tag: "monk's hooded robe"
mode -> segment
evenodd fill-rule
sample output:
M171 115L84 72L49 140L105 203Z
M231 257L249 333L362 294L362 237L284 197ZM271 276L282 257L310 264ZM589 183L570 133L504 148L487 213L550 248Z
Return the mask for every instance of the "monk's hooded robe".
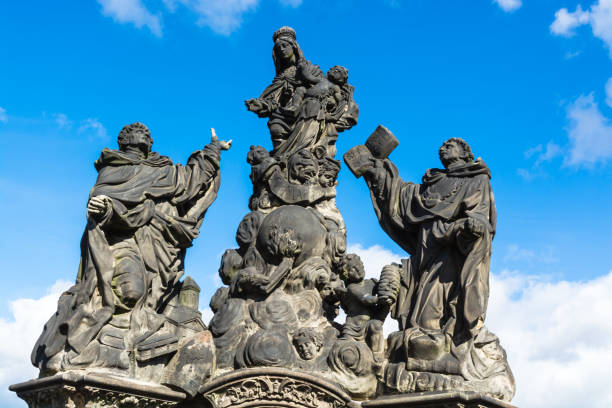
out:
M186 166L174 165L168 157L151 152L144 159L118 150L104 149L95 164L99 178L90 193L90 197L104 195L110 199L110 206L100 218L89 217L81 242L81 259L76 284L59 298L57 311L47 323L32 352L32 363L44 370L48 360L59 353L66 352L78 366L79 356L119 308L125 309L111 287L116 265L122 262L131 262L131 267L144 269L136 276L143 276L145 293L131 311L130 332L134 334L133 344L156 331L165 321L161 314L184 271L183 263L186 250L197 236L205 213L216 197L220 181L219 165L221 149L213 143L192 154ZM70 368L70 362L63 361L62 368Z
M496 225L496 211L489 181L490 173L486 164L480 160L449 170L431 169L426 172L421 184L404 183L399 176L397 168L388 160L383 161L383 168L376 177L366 177L376 213L382 227L392 239L411 255L410 259L404 261L400 293L392 314L400 323L400 329L414 327L445 332L454 337L460 333L471 337L477 334L485 318L489 289L488 281L491 244ZM470 233L465 226L470 217L483 225L485 229L480 237Z
M413 371L439 372L441 377L429 376L443 382L459 375L468 381L465 389L470 391L473 384L478 384L486 393L509 401L515 393L514 380L498 338L483 326L489 293L489 266L492 240L496 229L496 210L490 184L490 171L484 162L480 159L449 169L429 169L419 184L402 182L395 166L388 159L378 163L383 167L366 176L376 214L382 227L392 239L411 255L410 259L402 260L401 285L397 300L392 309L392 317L398 320L401 332L393 333L389 339L390 362L385 375L386 386L401 392L426 391L415 386ZM450 339L450 354L442 354L444 364L424 360L441 357L410 356L409 344L413 336L432 338L432 344L444 338ZM473 234L467 225L469 218L483 226L482 234ZM460 387L459 382L451 387Z

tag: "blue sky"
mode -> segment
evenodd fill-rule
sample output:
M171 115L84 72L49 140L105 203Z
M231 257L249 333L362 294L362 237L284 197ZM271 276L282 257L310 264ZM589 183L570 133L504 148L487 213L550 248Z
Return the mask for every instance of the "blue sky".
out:
M88 193L96 178L93 162L103 147L116 147L116 136L123 125L140 120L151 128L155 150L180 163L209 140L210 126L222 137L235 140L232 149L222 157L222 183L218 199L207 214L200 236L187 254L186 270L202 285L201 308L205 307L218 282L216 272L222 251L235 245L234 232L246 209L251 187L245 160L250 144L271 145L265 122L245 110L243 100L256 96L273 80L272 33L283 24L294 27L306 58L326 69L334 65L347 66L361 112L358 125L338 138L338 156L367 137L380 122L393 131L401 143L391 156L405 180L418 181L428 167L438 167L437 149L447 137L463 137L490 167L498 211L498 232L494 242L492 269L501 300L497 317L489 310L489 323L500 335L522 329L541 334L552 317L564 313L562 297L569 286L589 300L589 293L603 293L600 305L608 305L612 245L612 123L612 0L560 1L553 0L441 1L405 0L368 2L355 0L86 0L11 2L0 3L0 37L2 41L0 72L0 211L4 216L0 248L3 283L0 287L0 340L3 330L16 330L28 315L19 313L20 304L35 308L57 281L75 280ZM378 226L365 185L343 168L339 180L337 203L347 223L349 243L376 258L405 256ZM612 342L585 343L580 335L577 344L560 344L548 363L568 367L562 360L570 353L578 364L587 364L580 347L600 347L612 354ZM540 406L525 374L516 373L519 385L516 403ZM529 316L532 307L542 312L526 327L510 326L511 317L500 318L510 309ZM603 309L577 303L574 312L579 320L587 313L604 313ZM520 368L532 360L507 346L509 357ZM580 326L600 334L612 333L612 326ZM23 380L0 372L1 384ZM5 404L21 405L4 391ZM610 391L598 399L612 403Z

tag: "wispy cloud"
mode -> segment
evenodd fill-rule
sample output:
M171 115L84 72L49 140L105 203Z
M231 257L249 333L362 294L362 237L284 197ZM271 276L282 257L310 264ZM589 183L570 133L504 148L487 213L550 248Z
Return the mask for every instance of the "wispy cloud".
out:
M548 246L542 249L525 248L515 244L507 245L506 253L502 259L506 262L515 262L526 263L530 265L534 264L535 262L548 264L555 263L559 261L552 246Z
M208 27L217 34L227 36L238 30L243 23L245 15L256 10L261 0L162 0L163 6L154 12L147 8L142 0L97 0L102 6L102 13L120 23L129 23L139 28L147 28L158 37L162 37L162 18L164 13L173 13L181 6L195 14L197 25ZM304 0L277 0L282 6L298 8Z
M555 18L553 22L550 26L551 33L561 36L570 37L575 35L575 29L580 26L585 25L590 25L592 29L592 34L603 41L609 49L612 58L612 0L598 0L587 10L583 10L580 4L576 7L575 11L571 12L566 8L559 9L555 14Z
M503 10L507 12L512 12L518 9L522 6L522 0L494 0L495 3Z
M103 140L107 140L107 133L106 129L101 122L100 122L95 118L88 118L81 121L78 131L79 133L84 134Z
M73 121L68 118L66 114L60 113L56 113L52 115L55 122L59 127L61 129L71 129L73 124Z
M116 22L123 23L130 23L138 28L147 27L155 36L162 37L162 32L161 17L150 12L141 0L97 0L102 7L102 13L106 16L113 18Z
M0 122L5 123L9 122L8 121L8 117L6 113L6 109L2 107L0 107Z
M605 85L606 99L606 104L611 107L612 107L612 78L609 78Z
M612 156L612 125L607 117L603 115L594 99L593 93L581 96L567 108L567 115L569 122L567 131L570 144L569 152L564 162L569 166L581 166L589 168L598 163L606 163Z
M550 141L545 145L540 144L534 147L527 149L524 153L525 159L534 159L529 169L523 168L518 168L517 173L524 179L529 181L538 178L547 176L547 172L543 168L543 163L549 162L563 154L563 148L552 141Z
M251 11L255 10L260 0L176 0L176 3L183 5L195 13L198 17L197 24L201 26L207 26L217 33L223 35L229 35L242 25L244 14Z

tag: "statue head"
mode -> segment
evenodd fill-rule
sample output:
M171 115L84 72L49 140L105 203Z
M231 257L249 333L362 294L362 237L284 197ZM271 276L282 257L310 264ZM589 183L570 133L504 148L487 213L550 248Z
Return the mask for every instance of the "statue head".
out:
M273 35L274 46L273 51L273 58L277 75L281 73L286 68L292 65L296 65L304 59L303 54L297 42L295 32L291 27L285 26L277 30Z
M264 215L256 211L252 211L245 216L240 223L237 230L235 239L241 249L255 243L257 237L257 233L262 220L264 217Z
M345 67L339 66L334 66L328 70L327 75L328 80L333 83L340 86L346 84L348 77L348 71Z
M439 150L439 156L441 161L446 169L454 164L461 164L474 161L474 157L470 147L462 138L450 138L443 143Z
M365 274L365 269L362 261L357 254L347 254L344 258L342 272L342 280L347 284L360 282L364 280Z
M260 164L262 162L271 155L269 153L264 147L252 145L247 155L247 163L254 165Z
M293 336L293 343L298 353L303 360L311 360L316 357L316 356L323 345L324 339L321 333L312 328L299 328Z
M119 146L119 150L126 151L131 148L136 148L146 155L150 152L153 142L149 129L142 123L136 122L129 125L124 126L120 133L119 133L117 141Z
M317 182L318 168L318 161L311 151L308 149L302 149L292 154L288 161L289 181L295 181L301 184L313 184Z
M319 161L319 184L323 187L332 187L336 184L336 180L340 170L340 162L331 158L327 157Z

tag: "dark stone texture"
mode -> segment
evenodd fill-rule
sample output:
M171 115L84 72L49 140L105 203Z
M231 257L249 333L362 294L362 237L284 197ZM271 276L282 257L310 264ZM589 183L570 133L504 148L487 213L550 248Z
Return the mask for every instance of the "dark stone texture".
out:
M185 398L185 394L160 385L145 383L128 379L93 374L82 371L70 371L13 385L8 388L28 403L29 408L165 408L178 407Z
M452 137L438 151L444 168L427 170L421 184L402 181L389 156L400 142L387 128L379 125L364 144L351 148L343 157L352 173L366 181L381 228L411 256L383 268L378 279L367 278L359 255L347 253L346 228L335 201L340 162L335 159L337 136L357 124L358 112L346 68L334 66L326 73L305 58L293 29L284 26L273 34L275 78L259 97L246 101L247 109L268 120L272 149L252 145L247 155L253 188L248 211L236 229L236 247L224 251L218 272L223 284L209 302L214 315L207 329L198 310L199 286L188 276L181 282L185 252L198 234L206 211L215 199L220 180L220 153L232 144L218 140L213 129L212 142L192 155L185 166L173 165L170 159L150 151L152 141L148 129L139 122L125 127L118 137L119 150L104 150L96 165L99 175L87 205L87 224L81 247L81 265L76 284L60 297L56 314L48 322L32 353L32 361L44 376L60 374L11 387L34 408L179 406L183 408L278 407L304 408L339 407L372 407L512 407L494 398L510 401L515 391L514 380L498 338L484 326L489 290L489 261L497 221L488 168L481 159L475 160L467 143ZM400 330L385 338L382 325L389 315L398 321ZM341 308L347 315L343 324L334 321Z
M362 408L515 408L514 406L503 401L475 392L426 392L420 393L382 397L361 403Z
M386 392L411 392L444 390L475 391L510 401L515 391L514 379L499 339L484 326L489 290L489 268L492 240L496 231L496 210L489 181L491 174L482 159L475 160L470 148L465 141L455 138L448 139L438 151L444 169L428 169L421 184L402 181L395 166L389 159L377 157L371 150L385 153L396 144L389 131L379 128L368 140L374 142L351 149L344 157L357 177L363 175L370 190L373 205L382 229L412 257L402 261L399 293L392 309L392 317L398 320L400 331L392 334L388 340L387 361L381 381Z
M186 166L174 165L169 158L150 151L153 140L147 127L139 122L123 127L118 139L119 150L104 149L99 159L95 162L98 178L90 193L87 209L87 224L81 243L81 263L75 285L60 296L57 311L47 323L32 352L32 363L40 369L43 376L74 369L83 369L159 382L164 367L186 339L206 329L198 309L199 288L190 276L181 282L185 252L197 236L205 213L216 197L220 179L220 152L230 147L231 142L219 141L214 132L210 144L191 155Z
M211 403L213 408L250 407L280 407L303 408L355 408L360 405L352 401L350 397L336 386L316 376L296 371L274 368L262 368L258 369L246 369L238 370L217 378L206 385L202 390L202 394Z

